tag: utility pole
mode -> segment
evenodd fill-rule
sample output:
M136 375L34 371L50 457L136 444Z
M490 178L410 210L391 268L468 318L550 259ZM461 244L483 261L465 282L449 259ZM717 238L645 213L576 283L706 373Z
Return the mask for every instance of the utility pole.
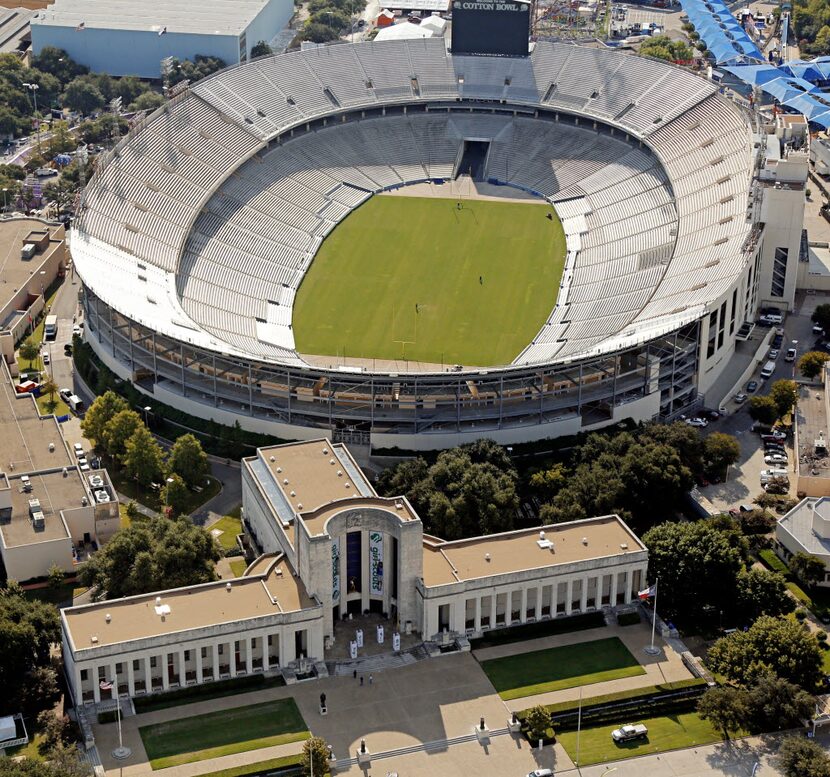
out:
M35 83L23 83L22 86L30 90L33 99L34 113L34 119L36 126L37 148L39 154L41 149L40 140L40 122L38 114L36 95L39 88L39 85Z

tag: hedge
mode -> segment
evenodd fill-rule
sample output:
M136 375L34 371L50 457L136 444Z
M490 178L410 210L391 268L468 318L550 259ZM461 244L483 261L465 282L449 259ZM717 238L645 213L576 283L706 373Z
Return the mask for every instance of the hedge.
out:
M623 717L633 719L646 716L666 715L695 709L699 698L708 687L708 682L700 677L592 697L583 701L581 715L583 725L593 725L611 722L619 722ZM580 709L571 700L545 706L552 716L553 727L556 732L576 729ZM523 710L516 715L522 723L522 732L527 737L528 733L525 721L528 710Z
M484 636L470 640L472 649L478 649L517 642L558 634L606 626L604 614L598 611L595 612L547 620L516 626L499 628L486 632Z
M287 777L301 774L301 756L298 754L267 760L259 763L249 764L208 773L200 777L251 777L262 774L275 775L282 777Z
M785 576L786 578L790 578L790 571L786 564L770 549L762 549L758 554L761 560L768 568Z
M641 621L641 617L638 611L634 611L632 612L628 612L622 613L617 616L617 623L621 626L625 626L639 624Z
M261 674L235 678L188 687L166 692L137 697L133 699L136 713L143 713L201 701L208 699L219 698L249 691L273 687L285 686L285 681L281 676L267 677Z
M97 715L97 720L99 724L103 724L112 723L116 722L117 718L117 710L106 710L108 711L98 712Z

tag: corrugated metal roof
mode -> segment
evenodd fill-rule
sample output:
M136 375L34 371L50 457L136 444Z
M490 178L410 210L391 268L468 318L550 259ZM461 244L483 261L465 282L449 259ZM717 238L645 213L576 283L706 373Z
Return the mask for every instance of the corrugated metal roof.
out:
M53 4L38 13L32 20L32 24L79 27L83 23L83 29L119 29L160 32L166 28L166 33L240 34L270 0L213 0L209 3L177 0L57 0Z

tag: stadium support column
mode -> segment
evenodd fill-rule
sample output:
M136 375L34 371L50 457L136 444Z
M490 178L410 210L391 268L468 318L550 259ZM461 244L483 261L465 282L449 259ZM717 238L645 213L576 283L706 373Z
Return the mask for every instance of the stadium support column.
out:
M252 417L254 415L253 402L253 380L252 367L249 361L248 368L248 378L249 400L249 413Z
M180 344L179 348L180 352L181 383L182 398L187 396L186 390L185 373L185 368L183 348L183 344Z
M212 357L213 381L213 397L214 407L218 406L217 383L217 377L216 358L215 353Z
M157 351L156 334L154 330L152 333L153 359L153 375L154 385L157 384L158 380Z

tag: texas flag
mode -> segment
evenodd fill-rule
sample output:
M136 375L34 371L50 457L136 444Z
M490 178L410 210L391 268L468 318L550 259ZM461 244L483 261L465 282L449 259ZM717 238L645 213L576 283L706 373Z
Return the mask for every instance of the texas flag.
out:
M656 585L651 586L638 592L638 597L643 600L646 600L650 598L655 596L656 592Z

